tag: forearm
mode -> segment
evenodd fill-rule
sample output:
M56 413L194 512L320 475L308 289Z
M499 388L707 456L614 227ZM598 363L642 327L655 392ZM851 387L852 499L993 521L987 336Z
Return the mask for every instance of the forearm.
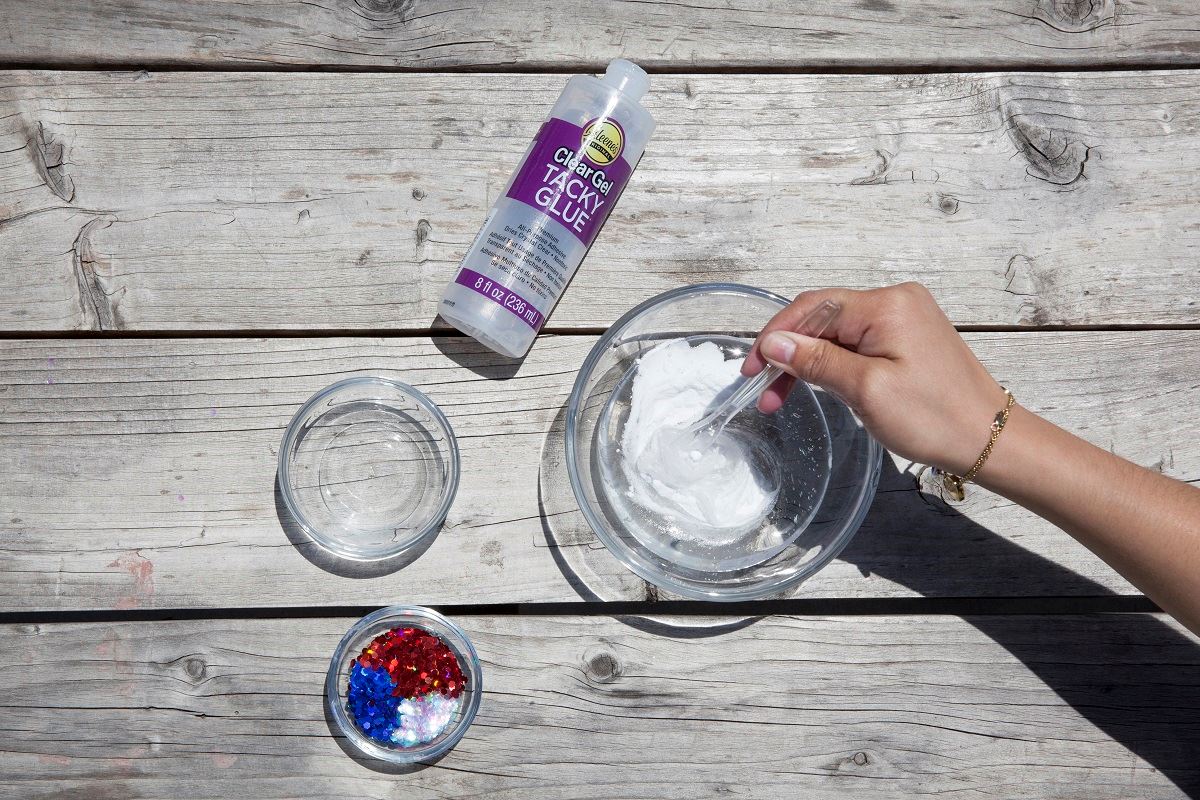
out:
M768 363L782 368L790 376L815 383L848 402L874 436L892 452L911 460L964 474L988 439L987 427L1005 399L998 384L971 351L927 290L914 283L870 291L831 289L803 293L765 327L743 366L744 375L756 375ZM1092 550L1188 627L1200 634L1200 490L1136 466L1071 435L1017 405L976 480L1057 524ZM797 326L822 303L834 302L843 310L830 328L817 338L797 332ZM780 407L792 383L780 380L759 401L760 410L769 413Z
M1032 510L1072 535L1193 631L1200 634L1200 489L1147 470L1094 446L1017 405L978 479L980 484Z

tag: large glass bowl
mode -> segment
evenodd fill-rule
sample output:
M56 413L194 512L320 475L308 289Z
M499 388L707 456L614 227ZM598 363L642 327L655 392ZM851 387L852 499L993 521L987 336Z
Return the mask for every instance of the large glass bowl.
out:
M613 503L611 480L618 468L609 462L612 449L607 442L613 396L639 357L662 342L678 338L719 335L741 339L748 345L767 321L788 303L784 298L763 290L735 284L702 284L673 290L646 301L619 319L592 349L579 372L568 404L566 430L567 468L573 492L588 523L610 552L635 574L668 591L692 599L727 601L753 600L783 594L820 570L844 548L860 525L874 498L884 451L842 401L815 387L800 386L796 392L796 402L820 410L810 416L814 425L828 429L829 476L816 508L796 522L801 527L768 557L737 569L711 570L656 546L629 523L627 512Z

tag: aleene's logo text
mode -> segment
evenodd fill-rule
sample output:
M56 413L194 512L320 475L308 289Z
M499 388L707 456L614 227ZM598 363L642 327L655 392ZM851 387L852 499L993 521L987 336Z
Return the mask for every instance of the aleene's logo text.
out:
M588 123L584 128L581 139L581 147L582 153L587 159L600 166L607 166L616 160L620 155L623 149L624 139L623 131L617 122L610 119L599 119Z

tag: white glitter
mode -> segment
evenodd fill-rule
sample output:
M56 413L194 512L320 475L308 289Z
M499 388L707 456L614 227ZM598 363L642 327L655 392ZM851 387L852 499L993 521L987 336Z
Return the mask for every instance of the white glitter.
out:
M439 736L449 725L461 705L463 696L451 697L435 692L418 698L402 700L397 711L399 725L391 735L392 741L401 746L410 747L431 741Z

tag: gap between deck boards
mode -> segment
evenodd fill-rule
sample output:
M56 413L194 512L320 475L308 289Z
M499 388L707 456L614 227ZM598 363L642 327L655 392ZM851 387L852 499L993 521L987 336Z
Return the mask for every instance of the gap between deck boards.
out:
M404 328L400 329L364 328L343 329L329 328L305 329L239 329L212 330L180 329L80 330L38 330L32 331L0 330L0 340L93 340L188 339L387 338L422 338L433 337L465 339L470 337L452 328ZM1193 323L1083 324L1071 324L1036 326L974 324L954 325L959 333L1050 333L1073 332L1174 331L1200 330L1200 322ZM609 330L608 326L561 327L549 326L542 329L538 335L567 336L601 336Z
M709 617L718 616L930 616L1053 615L1111 613L1154 613L1162 610L1145 596L1114 595L1083 597L942 598L797 598L731 603L713 603L681 600L641 601L468 604L439 604L432 606L448 616L620 616L659 615ZM0 613L0 624L36 624L221 619L332 618L363 616L382 607L374 605L331 605L304 607L266 607L48 611Z
M103 72L178 72L317 73L525 75L560 75L565 78L576 74L603 72L605 61L566 63L550 68L514 63L500 69L492 65L448 65L432 67L393 65L271 64L231 61L215 64L198 64L186 62L99 62L92 64L14 61L0 59L0 70L10 71ZM963 64L933 65L870 65L862 64L761 66L749 67L714 65L644 66L649 75L735 75L754 76L777 75L860 75L865 76L971 74L998 72L1017 73L1064 73L1174 71L1200 70L1200 61L1185 61L1167 64L1151 61L1141 62L1120 61L1083 64L1042 65L1021 61L999 60L986 66Z

